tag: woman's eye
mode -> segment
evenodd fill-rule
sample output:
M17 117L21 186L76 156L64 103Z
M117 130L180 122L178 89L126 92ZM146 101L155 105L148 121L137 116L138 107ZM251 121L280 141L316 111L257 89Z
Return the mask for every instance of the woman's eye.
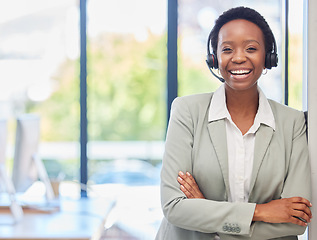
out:
M225 48L221 50L223 51L221 52L223 52L227 53L232 51L231 48Z
M257 50L255 47L250 47L246 49L248 50L246 51L253 52Z

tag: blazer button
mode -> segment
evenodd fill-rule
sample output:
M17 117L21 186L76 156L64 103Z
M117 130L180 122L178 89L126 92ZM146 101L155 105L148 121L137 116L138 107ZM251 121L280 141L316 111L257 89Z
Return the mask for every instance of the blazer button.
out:
M240 227L236 227L236 233L240 233L241 232L241 228Z
M224 226L223 227L223 231L227 232L228 230L228 226L226 225Z

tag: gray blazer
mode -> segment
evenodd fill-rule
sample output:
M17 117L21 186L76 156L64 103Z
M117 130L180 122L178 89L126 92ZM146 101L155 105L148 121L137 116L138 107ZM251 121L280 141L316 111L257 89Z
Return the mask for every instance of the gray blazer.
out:
M291 223L275 224L260 222L252 222L255 207L256 203L266 203L274 199L300 196L311 200L311 190L310 167L306 135L306 127L303 113L273 101L269 100L274 116L276 124L276 130L262 124L256 133L254 163L250 189L249 203L228 203L229 187L225 120L220 120L208 123L208 114L210 102L213 93L201 94L177 98L173 102L168 130L161 174L161 200L164 217L156 237L157 240L213 240L217 232L222 240L231 239L254 239L258 240L271 239L297 239L297 235L303 234L306 228ZM184 172L188 171L193 175L206 199L187 199L180 188L177 178L179 170Z

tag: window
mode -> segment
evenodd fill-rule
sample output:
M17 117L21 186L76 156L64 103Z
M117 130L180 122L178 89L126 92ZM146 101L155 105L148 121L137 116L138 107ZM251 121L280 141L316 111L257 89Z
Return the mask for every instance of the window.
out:
M69 179L77 179L79 165L77 160L78 152L77 142L79 131L79 104L78 100L79 92L78 76L79 40L79 34L78 23L79 15L77 3L73 0L45 1L32 0L28 1L15 0L9 2L1 0L0 29L0 62L2 85L0 96L0 116L9 120L10 134L10 142L13 146L15 139L15 118L21 114L28 113L40 114L41 120L41 143L40 152L46 165L50 170L50 177L57 177L58 174L63 173L63 177ZM10 159L13 155L13 151L8 152Z

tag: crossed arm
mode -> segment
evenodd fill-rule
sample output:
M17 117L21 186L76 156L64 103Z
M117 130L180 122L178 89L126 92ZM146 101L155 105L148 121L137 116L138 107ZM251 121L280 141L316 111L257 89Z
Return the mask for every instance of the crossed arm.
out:
M300 197L293 197L289 198L285 198L274 200L264 204L256 204L256 205L252 221L260 221L270 223L291 223L296 224L302 226L307 226L307 223L311 222L312 214L310 208L312 205L307 199ZM180 171L177 179L180 185L181 190L189 199L198 198L205 199L196 182L193 176L188 172L185 174Z

